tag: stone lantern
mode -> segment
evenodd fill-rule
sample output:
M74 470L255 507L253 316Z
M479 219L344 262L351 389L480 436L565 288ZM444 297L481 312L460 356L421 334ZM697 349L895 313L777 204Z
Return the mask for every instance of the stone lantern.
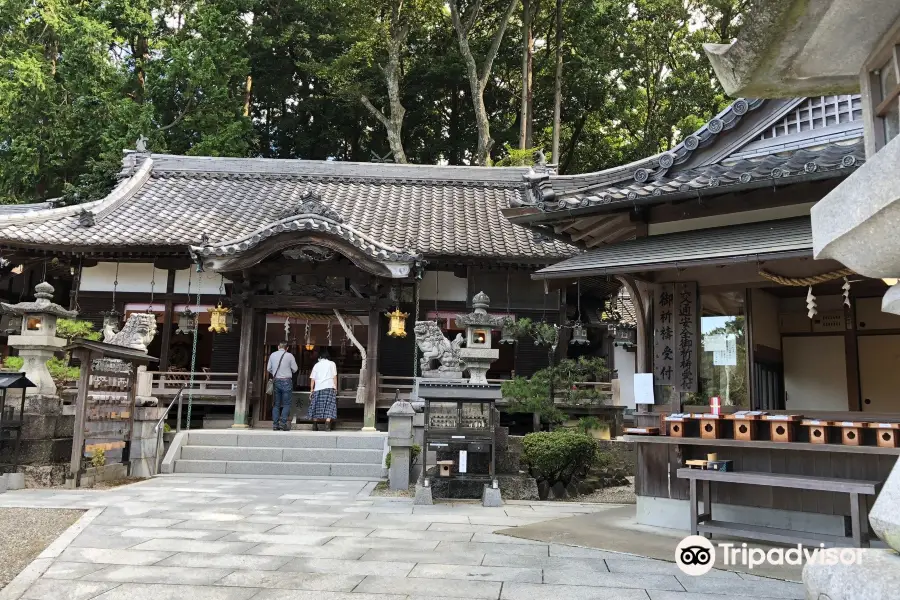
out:
M477 384L487 384L486 373L489 369L491 364L499 357L499 350L492 348L492 329L501 329L505 322L505 317L494 317L486 313L490 303L490 298L482 291L475 295L472 302L474 311L467 315L458 315L456 319L457 326L466 329L466 346L460 350L460 359L464 364L464 368L469 371L470 383Z
M56 336L57 318L73 319L78 315L77 311L70 311L52 302L54 287L45 281L35 287L35 301L15 304L0 303L3 312L21 317L22 321L19 335L9 335L8 345L17 349L24 362L23 368L27 378L36 385L28 390L26 396L44 396L55 397L58 393L45 363L67 345L67 341Z

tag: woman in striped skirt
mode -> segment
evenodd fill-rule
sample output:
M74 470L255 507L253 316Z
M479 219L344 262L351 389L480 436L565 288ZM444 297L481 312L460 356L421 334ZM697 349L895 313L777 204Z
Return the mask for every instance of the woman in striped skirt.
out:
M310 375L310 384L311 394L308 415L309 420L325 420L330 430L331 421L336 419L337 368L334 362L330 360L329 353L327 347L319 348L317 364L313 368Z

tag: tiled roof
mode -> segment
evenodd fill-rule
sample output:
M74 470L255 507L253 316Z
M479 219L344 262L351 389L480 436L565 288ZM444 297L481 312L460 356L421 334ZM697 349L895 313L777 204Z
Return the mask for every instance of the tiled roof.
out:
M794 144L780 144L768 140L765 149L707 162L693 160L702 149L717 143L732 130L738 131L741 121L765 105L765 100L748 98L737 100L670 150L624 165L597 172L563 176L550 173L531 173L528 177L532 183L535 202L531 205L547 213L569 211L607 205L612 210L618 205L663 202L682 198L729 193L735 191L770 185L785 185L802 180L821 179L848 174L865 161L862 123L843 123L836 127L822 128L820 136L805 135Z
M315 196L338 217L345 229L389 247L428 257L487 258L548 263L578 253L574 247L555 241L539 241L529 229L509 223L499 211L513 204L533 201L528 184L523 177L529 169L426 166L291 160L215 158L128 154L123 169L124 180L105 200L79 206L0 216L0 244L15 246L49 245L114 250L141 247L187 251L188 246L209 246L247 238L282 220L301 205L304 197Z
M696 196L700 194L721 194L743 188L777 184L794 183L797 178L816 179L837 175L842 171L847 175L865 161L865 149L862 136L853 139L831 142L816 146L739 159L729 160L679 172L651 181L628 181L602 187L593 187L574 193L555 196L551 202L543 201L540 207L549 212L606 204L627 203L654 197L664 197L659 200L672 199L676 196Z
M537 279L568 278L680 268L702 264L728 264L780 257L812 255L812 234L809 216L795 218L693 230L634 239L605 246L541 269L532 276Z

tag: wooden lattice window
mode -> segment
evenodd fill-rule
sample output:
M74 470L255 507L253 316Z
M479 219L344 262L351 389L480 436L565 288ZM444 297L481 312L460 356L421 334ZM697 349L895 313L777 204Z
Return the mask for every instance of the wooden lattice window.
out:
M810 131L848 122L858 121L862 119L862 101L860 95L834 95L830 96L811 97L806 99L778 122L760 135L759 139L768 139Z

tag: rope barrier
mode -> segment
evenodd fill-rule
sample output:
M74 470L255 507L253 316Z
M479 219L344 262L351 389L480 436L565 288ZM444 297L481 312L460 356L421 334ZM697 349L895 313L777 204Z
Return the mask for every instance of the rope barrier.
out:
M841 269L813 276L796 278L783 276L764 270L759 270L758 274L767 280L787 286L808 286L815 285L856 274L852 269L846 268Z

